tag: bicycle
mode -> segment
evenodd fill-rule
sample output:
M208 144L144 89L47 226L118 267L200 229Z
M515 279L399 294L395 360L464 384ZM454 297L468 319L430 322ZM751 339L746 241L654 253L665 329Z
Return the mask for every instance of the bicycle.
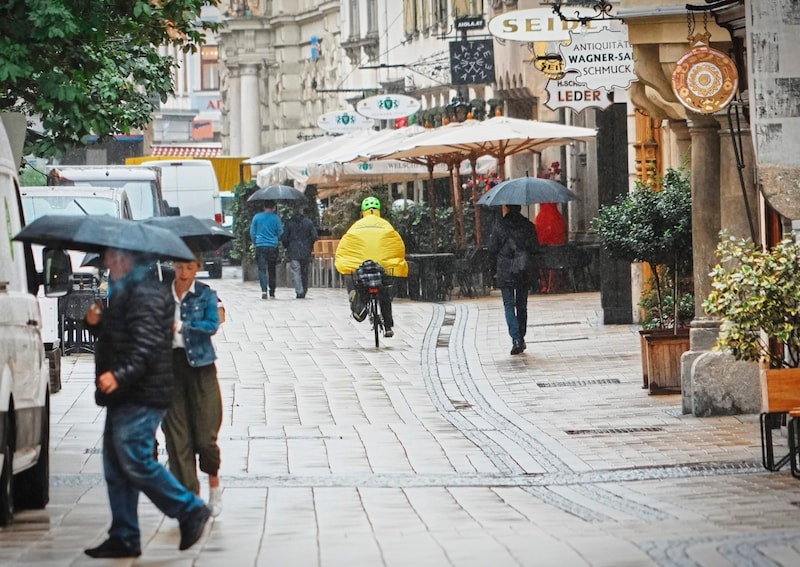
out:
M391 269L389 273L381 266L375 262L368 260L363 263L352 273L354 288L361 297L365 297L366 316L368 317L373 330L375 345L378 349L380 333L386 330L380 307L380 292L391 293Z

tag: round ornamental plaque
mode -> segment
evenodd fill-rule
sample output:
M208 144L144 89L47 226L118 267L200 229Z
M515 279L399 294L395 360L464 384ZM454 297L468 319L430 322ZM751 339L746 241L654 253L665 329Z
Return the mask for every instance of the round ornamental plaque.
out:
M684 106L693 111L705 114L710 114L718 111L728 106L736 92L738 84L738 72L732 60L723 53L699 42L678 60L672 75L672 84L675 95Z

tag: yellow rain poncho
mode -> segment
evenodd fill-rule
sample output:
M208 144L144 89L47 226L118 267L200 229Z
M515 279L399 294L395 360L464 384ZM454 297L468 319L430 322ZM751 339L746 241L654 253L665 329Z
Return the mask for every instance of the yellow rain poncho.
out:
M401 236L388 221L380 217L379 212L373 209L364 212L364 216L353 224L341 239L335 254L335 266L338 272L345 275L350 274L354 271L366 260L372 260L378 263L386 270L387 274L397 277L408 277L408 266L405 259L405 246Z

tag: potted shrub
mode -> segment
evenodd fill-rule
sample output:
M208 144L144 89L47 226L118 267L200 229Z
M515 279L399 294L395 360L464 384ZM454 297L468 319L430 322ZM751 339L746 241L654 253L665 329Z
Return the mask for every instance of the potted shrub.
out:
M693 312L681 312L681 306L691 305L682 289L682 284L691 289L692 247L691 222L691 191L689 175L684 169L669 168L663 177L657 181L657 188L637 180L633 191L619 197L615 203L602 207L593 224L606 251L614 258L631 262L643 262L650 267L652 285L643 292L640 305L646 308L644 328L641 332L644 387L648 387L651 393L680 391L680 356L689 347L687 322L694 316Z
M779 425L780 415L800 406L800 245L788 237L767 250L755 246L752 241L732 237L723 231L717 249L718 263L711 272L712 291L702 304L706 312L721 317L722 323L717 342L717 349L728 351L738 360L758 363L760 367L762 459L763 465L770 470L778 470L790 456L776 461L773 450L771 430Z

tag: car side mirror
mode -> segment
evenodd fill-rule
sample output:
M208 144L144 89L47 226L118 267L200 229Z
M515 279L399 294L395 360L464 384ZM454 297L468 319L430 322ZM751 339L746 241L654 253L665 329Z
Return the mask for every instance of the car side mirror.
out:
M71 262L68 253L61 249L55 249L45 248L42 253L44 270L43 273L43 280L45 296L50 297L59 297L67 295L73 289L73 275L71 267Z

